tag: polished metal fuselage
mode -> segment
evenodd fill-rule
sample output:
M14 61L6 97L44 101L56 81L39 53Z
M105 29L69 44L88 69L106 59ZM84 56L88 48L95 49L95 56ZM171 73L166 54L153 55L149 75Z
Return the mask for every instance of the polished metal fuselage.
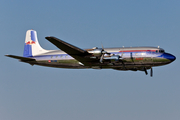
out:
M58 50L53 50L44 54L43 54L31 57L37 60L35 61L31 61L27 62L33 65L39 65L43 66L61 68L82 69L86 68L101 69L107 69L126 70L134 70L132 71L140 70L144 71L144 67L146 67L146 69L150 69L151 67L165 65L171 63L176 58L172 55L161 51L165 51L163 49L154 47L122 47L120 48L105 48L103 49L112 55L117 55L121 57L121 59L117 61L113 59L112 60L108 59L111 55L106 55L105 54L103 63L100 63L98 57L90 56L89 57L94 60L92 61L94 62L90 62L85 65L82 63L78 61L66 53L62 51ZM90 51L90 49L86 49L84 50Z

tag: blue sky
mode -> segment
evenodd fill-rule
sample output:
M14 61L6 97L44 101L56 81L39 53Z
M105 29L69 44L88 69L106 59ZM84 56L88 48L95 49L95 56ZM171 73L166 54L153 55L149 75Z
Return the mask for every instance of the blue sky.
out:
M61 0L41 1L33 0L29 1L19 0L14 1L0 0L0 33L1 37L0 52L1 56L0 83L0 119L5 120L47 120L51 119L72 120L115 120L119 119L128 120L167 120L171 119L176 120L180 120L180 81L179 77L180 37L180 1L176 0L135 0L114 0L110 1L106 0L93 0L89 1L81 0L67 0L65 1ZM154 68L154 76L152 77L141 72L106 70L81 70L61 69L36 66L32 66L4 56L6 54L22 55L25 38L25 34L28 29L32 29L37 30L39 42L44 49L58 49L44 38L47 36L55 36L76 46L83 48L101 47L101 42L106 47L137 46L159 46L177 57L176 61L168 65Z

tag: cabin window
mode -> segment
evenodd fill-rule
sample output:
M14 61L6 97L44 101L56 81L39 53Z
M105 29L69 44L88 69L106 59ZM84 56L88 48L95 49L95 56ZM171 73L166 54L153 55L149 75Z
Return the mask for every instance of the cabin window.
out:
M146 53L141 53L142 56L146 55L144 54Z

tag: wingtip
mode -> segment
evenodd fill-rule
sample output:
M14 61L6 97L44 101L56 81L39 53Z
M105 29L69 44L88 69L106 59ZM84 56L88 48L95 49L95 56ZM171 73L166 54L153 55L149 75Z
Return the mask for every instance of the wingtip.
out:
M54 36L48 36L44 38L50 38Z
M52 38L52 36L48 36L44 38L48 40L51 38Z
M45 37L49 41L51 42L52 40L61 40L57 38L52 36L47 36L47 37ZM62 40L61 41L62 41Z

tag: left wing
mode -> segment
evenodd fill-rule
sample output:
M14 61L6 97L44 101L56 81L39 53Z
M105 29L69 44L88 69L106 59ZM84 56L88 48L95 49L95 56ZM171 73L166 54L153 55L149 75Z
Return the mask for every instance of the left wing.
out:
M79 48L64 41L54 37L46 37L46 39L52 43L57 47L65 52L80 62L86 65L88 65L88 62L94 62L92 61L96 62L95 61L94 59L89 59L91 58L87 56L91 56L93 55L89 53L85 50Z

